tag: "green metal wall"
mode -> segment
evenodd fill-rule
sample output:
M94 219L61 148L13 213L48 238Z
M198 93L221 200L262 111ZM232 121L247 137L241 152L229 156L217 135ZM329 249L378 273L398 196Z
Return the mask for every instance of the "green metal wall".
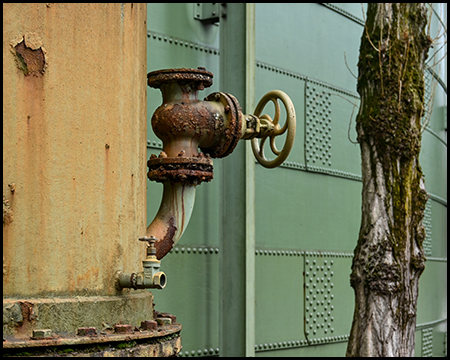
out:
M356 91L356 67L363 24L361 4L265 4L255 6L255 104L268 90L279 89L287 93L293 101L297 115L297 130L295 144L286 162L278 168L269 170L255 164L255 218L256 240L255 263L255 356L344 356L353 314L354 295L349 283L350 267L360 225L361 192L360 153L356 140L355 119L359 97ZM219 264L221 220L222 159L214 159L214 181L198 185L195 206L190 223L179 243L162 261L162 268L169 278L165 289L153 291L157 310L173 313L182 325L182 356L219 355L219 302L228 300L219 297ZM446 76L439 81L427 72L427 97L434 93L433 111L427 128L423 134L421 161L430 198L425 215L427 263L420 282L416 340L416 356L443 355L446 338L447 235ZM214 73L214 85L199 94L199 99L220 89L219 24L202 24L194 18L194 4L165 4L149 3L147 20L148 36L147 71L169 68L202 66ZM161 141L153 134L150 121L154 110L162 103L160 91L148 88L148 155L159 152L162 147ZM148 182L147 200L148 208L147 218L150 223L159 208L162 192L161 184ZM438 3L431 32L439 33ZM246 181L243 174L235 183Z

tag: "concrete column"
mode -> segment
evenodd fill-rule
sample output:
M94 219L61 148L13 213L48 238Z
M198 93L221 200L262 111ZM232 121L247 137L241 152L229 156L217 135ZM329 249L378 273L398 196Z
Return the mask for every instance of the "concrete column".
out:
M4 214L3 237L3 299L62 298L126 295L115 291L113 278L116 270L132 272L139 270L145 257L145 245L137 240L146 233L146 4L3 3L3 198ZM146 318L152 318L152 293L144 291L141 304L146 304ZM111 313L117 318L121 315L116 311Z

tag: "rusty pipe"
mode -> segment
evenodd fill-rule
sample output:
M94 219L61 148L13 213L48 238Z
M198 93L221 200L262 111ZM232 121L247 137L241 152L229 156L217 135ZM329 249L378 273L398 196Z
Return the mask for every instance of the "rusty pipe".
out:
M204 101L198 100L198 91L212 85L213 74L203 68L193 69L180 68L155 71L148 74L148 85L161 90L163 103L155 110L151 121L154 132L163 142L163 151L157 156L153 153L147 163L149 169L148 178L153 181L162 182L164 186L163 196L158 213L147 229L146 234L160 239L155 243L157 259L161 259L176 245L188 223L194 206L196 185L213 179L213 162L211 158L218 158L226 156L232 152L241 137L242 111L237 101L232 95L223 93L212 93Z
M213 163L211 158L223 158L233 151L240 139L251 139L254 153L258 161L264 166L270 168L280 165L287 157L291 149L295 135L295 112L290 98L284 93L278 90L267 93L258 104L255 115L244 115L238 102L234 96L228 93L216 92L209 95L202 101L198 99L198 91L212 85L213 74L203 68L193 69L181 68L160 70L148 73L148 86L161 90L163 103L155 110L151 121L154 132L163 142L163 151L157 156L153 153L147 163L149 169L148 178L153 181L162 182L164 186L163 198L157 215L147 229L147 235L159 238L155 245L158 259L164 257L178 241L189 222L195 199L195 187L202 182L209 181L213 179ZM266 160L263 151L263 144L269 137L272 151L278 156L273 160ZM268 101L274 102L276 109L274 120L267 115L259 116ZM278 99L284 103L287 114L287 122L282 128L279 124L280 110ZM276 148L274 138L288 131L286 144L281 151ZM260 146L256 138L262 139Z
M238 102L233 95L220 92L212 93L202 101L198 99L198 91L212 85L213 74L203 68L193 69L181 68L160 70L148 73L148 86L161 90L163 103L155 110L151 121L154 132L163 142L163 149L158 156L153 153L147 163L149 170L147 175L150 180L163 183L164 188L160 207L157 214L146 230L146 237L141 239L152 239L152 254L147 253L147 259L143 261L144 272L139 273L125 274L120 271L116 272L116 288L164 288L166 281L165 273L159 272L160 261L177 243L187 226L194 208L196 185L213 179L213 162L211 158L221 158L231 154L240 139L252 140L252 147L257 160L264 166L269 168L280 165L286 158L290 151L295 135L295 112L290 98L284 93L278 90L267 93L260 101L254 115L244 115ZM273 120L267 115L259 116L265 105L271 99L277 109ZM269 137L271 149L278 157L274 160L266 160L263 151L263 143ZM288 140L281 151L276 148L274 138L288 130ZM288 115L286 124L282 127L278 124L280 115L279 99L283 101ZM257 137L262 140L260 146L256 141Z
M196 189L196 185L191 183L183 183L179 182L175 183L168 182L164 182L164 189L161 204L157 214L154 219L148 227L146 232L147 236L153 236L159 239L155 244L156 250L156 257L158 260L165 256L180 239L190 219L194 206Z

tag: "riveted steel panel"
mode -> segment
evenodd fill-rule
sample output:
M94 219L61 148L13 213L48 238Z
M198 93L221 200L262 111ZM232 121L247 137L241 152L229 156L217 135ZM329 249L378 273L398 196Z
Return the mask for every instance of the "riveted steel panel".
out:
M419 294L417 308L417 325L424 323L440 320L446 317L447 311L447 261L439 258L428 258L425 264L425 269L419 281ZM439 287L435 285L439 283Z
M433 329L431 326L430 328L426 328L422 329L422 349L421 356L424 357L432 357L433 355Z
M445 259L447 258L447 206L436 200L430 199L431 207L432 211L431 226L432 231L431 234L432 247L431 248L433 257Z
M256 199L255 203L256 213L256 245L263 247L273 247L330 251L340 251L352 252L355 246L360 224L360 203L361 183L357 181L350 181L346 179L282 167L269 172L257 164L256 169Z
M354 305L353 296L353 291L348 287L349 275L349 266L351 263L352 254L347 253L313 252L307 251L303 253L305 257L304 268L304 285L305 289L304 300L304 311L305 335L309 343L315 343L319 342L323 343L337 341L346 340L349 333Z
M331 129L332 121L330 91L321 85L314 83L307 83L306 88L306 161L307 166L314 166L331 168L332 164L331 153L332 155Z
M182 244L178 243L167 256L162 259L161 268L167 275L167 284L164 290L153 290L155 307L159 312L168 312L177 316L177 322L183 325L183 329L181 333L183 346L181 356L217 355L218 342L219 298L218 280L219 276L219 248L215 246L193 245Z
M256 59L263 62L291 71L295 71L316 79L337 85L352 92L356 87L356 81L347 68L345 63L344 56L345 51L349 66L355 74L361 31L361 25L344 17L340 14L319 4L311 3L288 3L284 4L258 3L256 7ZM273 23L274 19L283 19L282 23L286 26L266 26Z
M256 320L255 329L256 346L267 344L267 349L281 348L284 342L292 342L304 340L303 329L303 282L302 278L303 266L303 257L301 252L277 249L257 248L255 257L256 265L256 278L255 289L257 297L255 311Z
M349 283L352 255L358 236L361 213L361 192L360 151L356 141L355 121L359 99L356 88L357 65L363 18L360 4L266 4L256 4L256 26L255 105L268 90L279 89L291 96L297 115L297 132L291 154L279 168L269 170L255 164L256 294L255 312L256 326L255 352L257 356L344 356L353 315L354 295ZM218 354L218 311L219 249L222 197L222 160L214 159L214 181L198 186L194 210L189 224L179 244L162 262L162 268L168 276L168 286L162 291L155 291L155 306L168 305L167 311L176 314L183 327L183 356L205 356ZM431 196L426 209L425 225L427 230L426 249L429 259L420 283L418 317L418 325L437 320L446 313L438 302L446 298L446 289L435 284L446 282L446 210L446 149L443 117L446 101L442 86L437 84L432 116L423 134L421 162L426 178L426 187ZM203 66L214 73L214 85L198 95L201 99L211 92L219 90L219 25L204 25L192 17L192 4L149 4L148 21L148 71L166 68ZM150 125L151 114L161 103L160 92L148 88L148 154L160 151L162 145L152 132ZM162 192L161 185L148 182L148 221L152 220L158 209ZM427 75L426 99L432 99L433 77ZM417 331L416 356L422 352L422 327ZM277 149L283 148L284 136L276 139ZM269 103L264 111L273 117L273 105ZM244 173L232 181L244 183ZM281 105L280 123L284 121L285 112ZM275 19L284 19L276 26L269 26ZM313 268L303 275L306 268L306 259ZM270 149L265 149L265 155L271 159ZM305 337L305 323L311 332ZM238 99L243 107L247 99Z

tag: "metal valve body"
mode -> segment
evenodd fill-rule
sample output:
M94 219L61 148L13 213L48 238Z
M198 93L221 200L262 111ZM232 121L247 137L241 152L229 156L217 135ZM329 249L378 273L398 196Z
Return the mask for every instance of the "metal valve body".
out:
M219 93L210 94L204 101L198 100L198 91L212 85L213 74L203 68L193 69L182 68L155 71L148 74L148 86L162 90L163 103L155 111L152 117L152 126L155 133L163 142L163 150L159 156L153 155L148 162L149 169L148 178L154 181L189 182L197 184L203 181L210 181L213 176L212 160L208 157L218 158L225 157L233 151L241 137L242 118L242 111L237 100L231 94ZM198 147L203 153L199 154Z

